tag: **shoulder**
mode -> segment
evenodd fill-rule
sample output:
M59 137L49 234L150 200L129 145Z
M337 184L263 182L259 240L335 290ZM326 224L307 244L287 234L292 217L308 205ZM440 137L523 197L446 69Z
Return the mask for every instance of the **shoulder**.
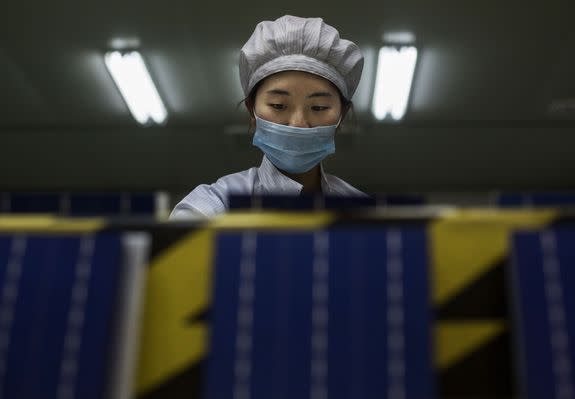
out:
M342 179L336 176L328 174L325 174L325 176L330 188L330 194L338 196L361 197L370 197L366 194L353 186Z
M243 194L252 192L258 169L254 167L244 171L235 173L221 177L214 184L201 184L194 189L176 205L170 216L171 219L181 218L191 216L199 216L210 217L225 212L228 208L228 196L231 194Z

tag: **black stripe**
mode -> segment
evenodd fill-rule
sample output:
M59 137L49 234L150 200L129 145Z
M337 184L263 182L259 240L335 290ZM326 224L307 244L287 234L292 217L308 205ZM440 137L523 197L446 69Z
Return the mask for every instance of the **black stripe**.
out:
M116 220L105 227L102 231L140 231L149 233L152 236L151 245L150 259L154 259L182 239L186 237L191 233L202 230L205 226L205 222L181 222L159 223L152 220L138 220L131 219L127 220Z
M574 228L575 226L575 218L566 216L567 215L563 215L556 219L548 226L541 227L543 228L541 229L552 228L567 228L565 227Z
M201 360L200 362L190 365L182 372L169 379L157 387L145 393L138 396L138 399L197 399L201 398L203 387L205 360Z
M178 242L187 237L195 230L198 230L187 227L182 227L174 228L169 228L157 229L152 232L153 237L150 255L151 263L153 265L153 260L171 247L177 244Z
M507 398L516 397L513 368L512 364L510 335L506 332L495 337L485 344L468 355L452 366L439 372L439 386L440 398Z
M197 324L205 324L209 323L211 316L211 308L208 307L197 313L191 314L187 317L186 318L186 323L190 326Z
M436 319L443 320L489 319L507 319L508 315L507 276L506 271L508 258L504 258L499 261L485 273L465 287L458 293L452 297L445 303L436 309ZM466 265L460 265L460 267L466 267Z

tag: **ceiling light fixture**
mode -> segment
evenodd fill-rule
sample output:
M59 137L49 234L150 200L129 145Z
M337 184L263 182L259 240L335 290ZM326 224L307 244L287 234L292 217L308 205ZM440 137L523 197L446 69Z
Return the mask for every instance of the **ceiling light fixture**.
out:
M125 101L131 113L138 123L144 125L148 125L153 123L162 124L167 118L167 111L150 76L140 53L136 51L123 52L117 51L113 51L105 54L105 63L109 72Z
M380 49L378 59L377 69L372 106L372 112L376 119L383 120L389 115L395 120L402 119L406 111L410 93L417 57L417 50L414 46L398 47L385 46Z

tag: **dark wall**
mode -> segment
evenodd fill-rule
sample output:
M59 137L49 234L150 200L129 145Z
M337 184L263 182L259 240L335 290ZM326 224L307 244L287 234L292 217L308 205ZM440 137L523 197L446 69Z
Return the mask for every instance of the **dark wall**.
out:
M337 153L326 162L326 170L341 177L358 187L370 192L493 190L498 189L556 189L575 188L575 127L502 126L473 126L469 123L442 126L384 126L364 127L359 134L340 134L337 140ZM96 130L83 129L25 130L0 130L0 190L107 189L162 189L181 192L193 188L196 184L213 182L220 176L260 164L261 154L250 145L250 136L223 134L223 128L205 126L193 128L139 128Z

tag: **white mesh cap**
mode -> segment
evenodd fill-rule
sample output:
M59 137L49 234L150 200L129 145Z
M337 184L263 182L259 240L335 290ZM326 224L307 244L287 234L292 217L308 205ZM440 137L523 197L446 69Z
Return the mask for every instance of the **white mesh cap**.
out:
M309 72L325 78L332 82L341 92L346 99L351 99L359 83L363 67L363 56L358 46L349 40L341 39L337 30L333 27L323 22L322 18L304 18L287 15L279 18L274 21L262 21L256 27L252 35L240 51L239 68L240 80L246 98L257 83L268 76L281 71L294 70Z

